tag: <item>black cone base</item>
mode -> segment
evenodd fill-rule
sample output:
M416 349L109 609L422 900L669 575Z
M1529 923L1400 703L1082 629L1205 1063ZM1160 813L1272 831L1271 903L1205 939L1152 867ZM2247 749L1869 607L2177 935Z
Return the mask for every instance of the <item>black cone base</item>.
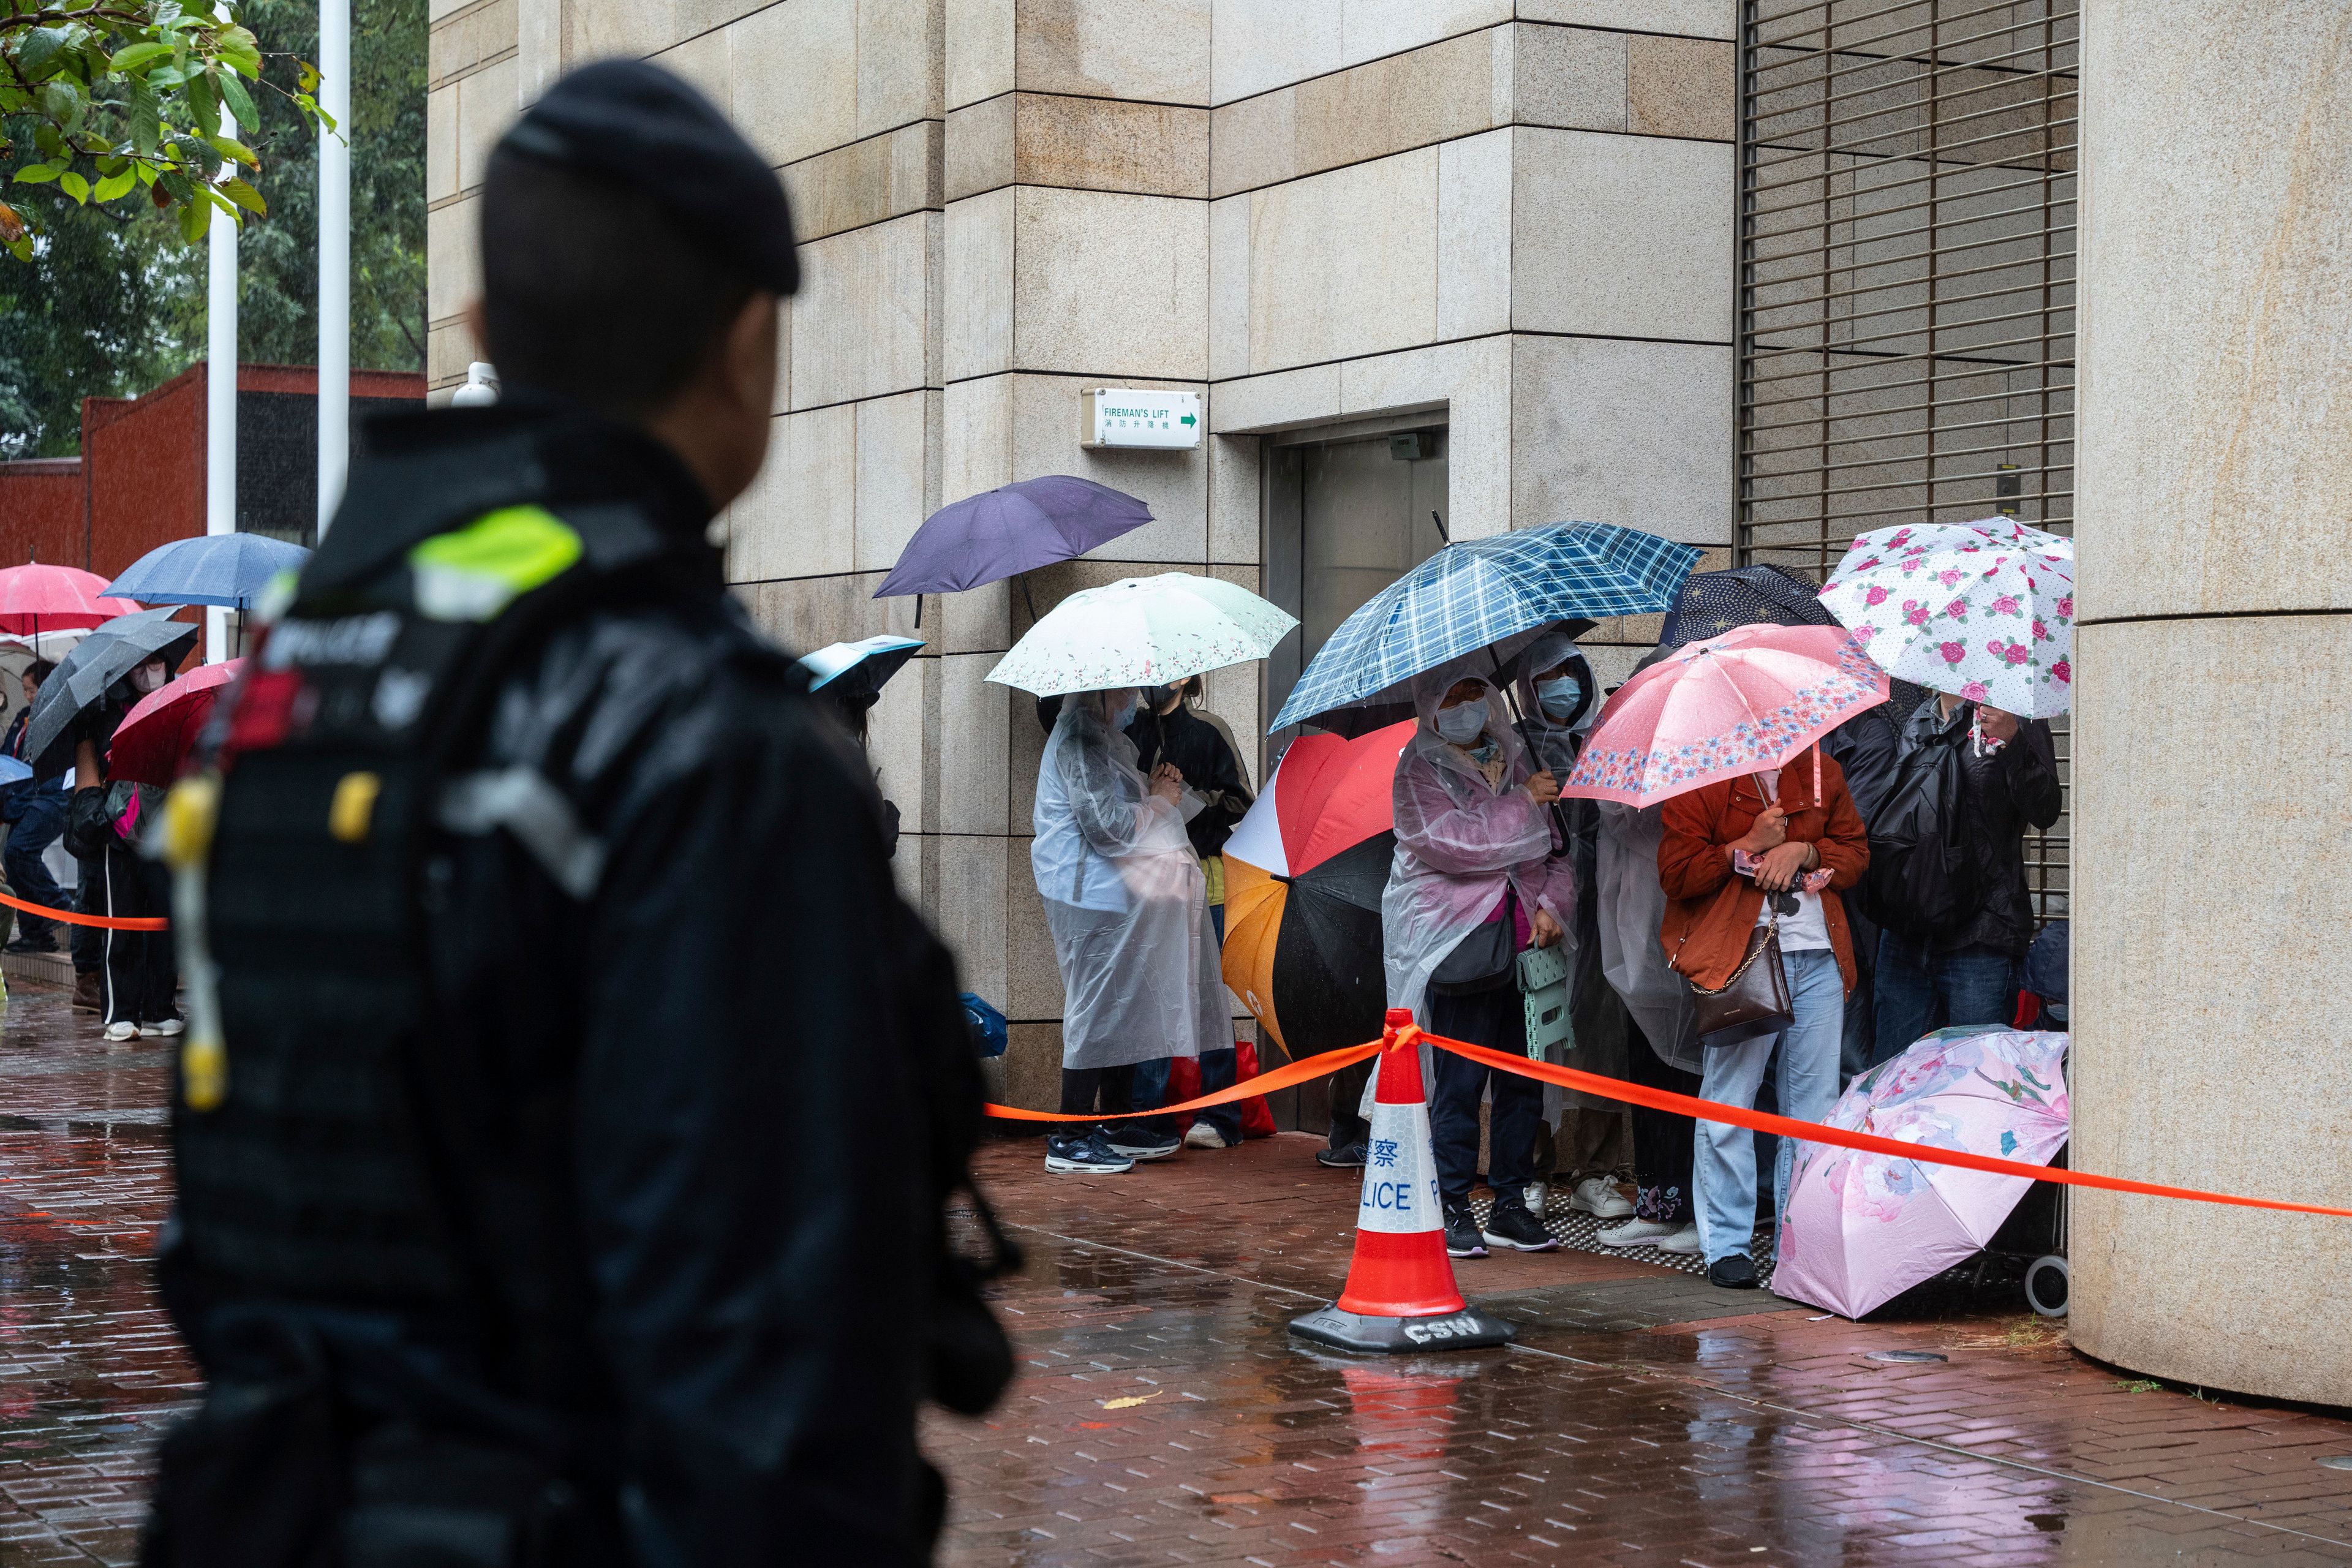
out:
M1289 1324L1290 1332L1310 1342L1344 1350L1395 1353L1421 1353L1439 1350L1490 1348L1509 1342L1515 1334L1511 1325L1473 1306L1457 1312L1434 1316L1405 1318L1366 1316L1342 1310L1333 1305L1294 1320Z

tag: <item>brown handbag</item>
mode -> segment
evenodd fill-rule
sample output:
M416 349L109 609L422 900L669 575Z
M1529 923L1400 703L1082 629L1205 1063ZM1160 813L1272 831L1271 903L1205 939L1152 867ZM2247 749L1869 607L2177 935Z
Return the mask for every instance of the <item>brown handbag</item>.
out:
M1793 1021L1793 1006L1782 962L1776 914L1766 926L1752 929L1743 959L1722 986L1709 991L1690 981L1695 1028L1702 1047L1712 1049L1732 1047L1777 1033Z

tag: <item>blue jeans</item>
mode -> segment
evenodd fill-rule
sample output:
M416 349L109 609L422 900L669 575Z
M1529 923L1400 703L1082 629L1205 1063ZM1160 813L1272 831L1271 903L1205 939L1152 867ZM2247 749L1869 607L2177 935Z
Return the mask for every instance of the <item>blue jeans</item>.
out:
M1134 1068L1134 1104L1139 1108L1152 1108L1166 1104L1173 1058L1158 1058L1137 1064ZM1199 1058L1203 1095L1234 1086L1237 1073L1237 1054L1233 1048L1204 1052ZM1238 1103L1228 1103L1193 1113L1217 1129L1231 1145L1241 1142L1241 1114ZM1144 1119L1141 1124L1172 1131L1171 1119Z
M29 793L21 803L21 811L10 826L5 853L0 853L0 864L16 898L52 908L65 908L65 896L42 860L43 852L60 836L66 824L68 797L63 791L43 790ZM37 942L50 935L58 922L17 910L17 929L22 936Z
M1845 994L1835 953L1826 949L1783 954L1783 966L1792 1002L1792 1022L1776 1036L1760 1037L1736 1047L1706 1049L1700 1097L1734 1105L1752 1105L1778 1047L1780 1115L1810 1121L1822 1121L1836 1100ZM1696 1123L1694 1164L1697 1222L1703 1255L1709 1263L1747 1251L1755 1230L1758 1175L1753 1135L1748 1129L1703 1121ZM1785 1210L1787 1186L1796 1145L1783 1138L1774 1169L1775 1215Z
M1890 1059L1935 1029L1963 1026L2005 1026L2014 1017L2016 1002L2016 960L2008 953L1979 945L1936 956L1898 939L1891 931L1882 933L1874 981L1875 1039L1871 1066Z

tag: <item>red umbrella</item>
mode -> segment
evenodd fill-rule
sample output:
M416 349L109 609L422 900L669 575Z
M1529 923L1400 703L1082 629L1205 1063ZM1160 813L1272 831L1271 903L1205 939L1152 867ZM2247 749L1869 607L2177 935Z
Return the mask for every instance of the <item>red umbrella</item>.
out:
M1396 764L1416 725L1407 720L1351 740L1331 733L1307 734L1292 742L1261 795L1224 845L1226 924L1222 963L1225 982L1276 1041L1297 1058L1361 1042L1380 1034L1386 1005L1380 903L1393 856L1392 793Z
M211 714L221 688L236 679L244 662L241 658L196 668L144 697L131 709L114 734L108 758L108 777L165 787L174 783Z
M1392 786L1397 762L1416 724L1409 719L1351 740L1323 732L1302 736L1286 750L1262 801L1237 825L1225 851L1278 876L1297 877L1346 849L1392 827Z
M141 606L128 600L103 596L108 580L92 573L68 567L36 563L0 570L0 633L21 636L47 629L95 626L120 616L136 612Z

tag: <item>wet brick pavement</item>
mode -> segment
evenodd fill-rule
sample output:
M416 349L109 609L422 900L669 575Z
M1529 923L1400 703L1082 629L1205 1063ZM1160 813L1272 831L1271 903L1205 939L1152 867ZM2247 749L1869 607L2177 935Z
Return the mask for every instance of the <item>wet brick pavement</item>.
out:
M1354 1358L1303 1347L1286 1336L1287 1320L1329 1299L1346 1275L1356 1181L1313 1166L1314 1140L1294 1135L1221 1153L1192 1152L1118 1178L1045 1176L1037 1146L1010 1142L985 1152L981 1174L1030 1252L1029 1267L1002 1294L1025 1374L986 1421L935 1420L928 1440L957 1489L944 1561L971 1567L1194 1563L1576 1563L1727 1568L1738 1563L2227 1564L2352 1563L2352 1476L2315 1461L2352 1451L2352 1422L2295 1409L2208 1401L2134 1380L2071 1352L2060 1333L2001 1295L1934 1297L1909 1317L1857 1325L1627 1258L1572 1252L1462 1262L1457 1273L1472 1299L1522 1326L1511 1349L1402 1360ZM1897 1365L1865 1359L1881 1350L1930 1351L1947 1361Z
M195 1376L157 1301L147 1260L168 1198L169 1162L165 1110L170 1055L156 1040L109 1047L90 1016L70 1014L62 991L18 987L0 1031L0 1564L123 1563L133 1560L149 1451L163 1424L194 1394Z
M1286 1321L1332 1295L1347 1268L1355 1179L1313 1166L1311 1140L1292 1136L1104 1178L1045 1177L1036 1142L1008 1141L982 1152L982 1178L1030 1253L1029 1268L1000 1291L1024 1373L990 1418L931 1420L926 1439L956 1499L941 1560L961 1568L1108 1568L1166 1563L1561 1563L1718 1568L1742 1563L2222 1564L2352 1563L2352 1475L2315 1462L2352 1450L2352 1423L2301 1410L2199 1400L2084 1361L2007 1301L1952 1300L1898 1321L1853 1325L1628 1258L1577 1253L1465 1262L1460 1275L1474 1299L1522 1324L1522 1342L1504 1351L1400 1360L1356 1360L1294 1344ZM193 1373L159 1310L145 1261L169 1192L163 1111L168 1053L149 1044L109 1049L56 992L19 989L0 1037L0 1564L131 1562L148 1456L162 1424L193 1395ZM1879 1364L1870 1351L1936 1351L1944 1363Z

